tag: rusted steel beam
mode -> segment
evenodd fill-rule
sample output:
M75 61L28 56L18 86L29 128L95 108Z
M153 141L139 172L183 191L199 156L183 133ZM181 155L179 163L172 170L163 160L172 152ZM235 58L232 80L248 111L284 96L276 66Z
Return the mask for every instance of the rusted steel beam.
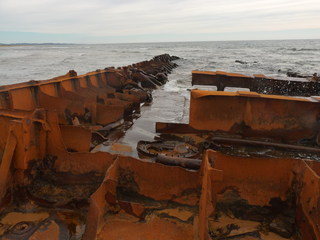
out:
M154 158L155 162L160 163L167 165L174 166L180 166L185 168L197 170L200 168L201 164L201 160L199 159L195 159L176 157L171 157L160 154L159 154Z
M198 130L194 128L192 128L189 124L173 123L156 122L156 132L159 133L173 133L190 134L195 133L193 134L202 133L206 133L209 131L203 130Z
M298 151L311 152L320 153L320 148L309 147L305 146L288 144L277 143L273 142L261 141L254 140L242 139L223 137L214 137L210 139L210 140L217 143L237 144L246 145L250 145L266 147L274 147L278 148L287 149Z
M1 161L0 168L0 200L4 197L8 189L7 190L7 185L9 185L8 182L12 176L10 176L11 174L10 167L11 169L12 160L16 146L17 142L17 140L12 131L10 131L8 137L7 141Z
M308 99L259 94L252 92L221 92L194 90L191 92L190 111L190 126L195 129L200 130L213 131L221 131L240 135L244 137L258 137L275 139L287 143L296 143L305 139L313 139L315 144L320 128L318 119L320 114L319 102L313 102Z
M311 81L306 79L298 78L276 79L262 75L258 75L248 76L240 74L223 72L219 71L214 72L202 71L192 71L192 85L208 85L217 86L218 91L223 91L227 87L248 88L252 91L264 94L284 95L295 96L303 96L307 97L311 96L315 96L320 94L320 83L315 81Z

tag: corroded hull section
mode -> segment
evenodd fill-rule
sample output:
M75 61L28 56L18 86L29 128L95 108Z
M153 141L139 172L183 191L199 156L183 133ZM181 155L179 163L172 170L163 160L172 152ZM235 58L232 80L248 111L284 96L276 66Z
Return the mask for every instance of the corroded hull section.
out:
M177 65L171 61L177 58L166 55L160 55L152 60L117 69L109 68L78 76L73 70L64 76L44 81L24 83L2 87L0 91L0 146L2 155L0 169L0 239L79 239L87 240L98 239L204 239L320 239L320 163L311 159L307 160L300 156L300 151L319 155L319 101L298 98L259 94L252 92L241 92L231 93L195 90L191 91L190 118L189 124L167 123L156 123L156 131L170 136L170 140L153 142L140 142L137 149L144 159L138 159L120 154L112 154L105 152L89 152L93 147L109 138L108 131L138 114L142 103L151 102L151 91L166 82L166 76ZM117 145L120 151L127 151L123 146Z

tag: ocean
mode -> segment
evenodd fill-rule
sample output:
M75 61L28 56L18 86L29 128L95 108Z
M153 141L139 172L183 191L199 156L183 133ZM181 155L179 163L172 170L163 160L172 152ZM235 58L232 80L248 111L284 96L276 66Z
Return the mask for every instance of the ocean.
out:
M320 40L275 40L273 41L237 41L203 42L159 43L108 44L92 44L80 45L76 44L40 45L34 45L0 46L0 84L3 85L32 80L42 80L52 78L66 73L72 69L81 74L98 69L102 69L109 66L122 66L149 59L156 55L167 53L182 58L176 62L181 66L177 67L171 76L168 86L173 92L190 86L191 70L217 70L251 74L259 73L274 76L284 76L289 70L311 75L316 72L320 73ZM234 61L237 60L245 62L245 65Z

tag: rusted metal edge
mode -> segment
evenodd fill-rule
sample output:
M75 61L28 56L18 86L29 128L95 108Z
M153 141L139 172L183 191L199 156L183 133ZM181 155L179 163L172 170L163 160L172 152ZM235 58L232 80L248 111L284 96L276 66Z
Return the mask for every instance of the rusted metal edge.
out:
M160 122L156 122L155 129L156 127L156 133L171 133L190 134L195 134L204 133L208 133L208 131L204 130L199 130L192 127L188 124L180 123L170 123Z
M276 79L262 75L254 75L253 77L240 74L236 74L223 72L212 72L192 71L192 85L210 85L217 86L218 91L223 91L227 87L248 88L252 91L264 94L284 95L295 96L303 96L307 97L319 95L320 93L320 84L314 81L310 81L306 79L296 78L298 79L291 78L287 80L281 79Z

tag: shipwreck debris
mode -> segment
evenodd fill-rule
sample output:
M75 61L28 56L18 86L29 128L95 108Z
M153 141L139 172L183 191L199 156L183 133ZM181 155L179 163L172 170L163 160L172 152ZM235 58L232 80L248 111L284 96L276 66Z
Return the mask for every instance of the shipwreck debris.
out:
M75 71L54 79L3 86L0 91L0 239L75 239L90 240L107 238L111 240L164 239L186 240L233 239L320 239L319 221L320 177L320 161L296 159L286 155L277 158L264 155L260 157L225 154L220 149L212 150L212 143L217 144L265 146L298 150L318 152L319 132L319 102L300 98L266 95L253 92L239 92L233 93L191 90L190 119L189 124L165 123L156 123L156 131L167 134L159 137L159 141L152 142L140 141L137 149L146 158L140 159L126 156L122 153L133 151L132 147L117 141L133 123L133 119L139 116L140 105L150 101L152 90L165 83L168 75L177 65L171 61L178 59L165 53L147 61L120 68L108 68L78 76ZM106 144L118 154L97 151L97 147Z
M67 239L78 234L70 230L84 225L85 221L74 223L65 219L53 220L48 230L41 233L36 232L41 223L34 221L26 223L22 218L32 212L42 211L55 216L60 215L61 211L69 211L73 216L80 215L84 218L89 198L97 189L103 181L107 170L117 156L102 152L92 153L87 152L94 146L108 140L110 132L122 126L129 127L128 120L139 113L141 103L152 101L151 89L146 86L140 86L140 81L131 79L131 69L137 69L150 79L157 79L158 87L166 82L166 77L177 65L171 61L179 58L164 54L156 57L151 60L116 69L108 68L78 76L76 72L72 70L66 75L43 81L33 81L11 85L1 87L0 94L0 147L1 153L0 169L1 175L0 184L1 230L0 239L18 239L15 232L22 230L21 237L39 237L43 239L51 234L52 239ZM13 211L21 212L21 218L9 226L5 225L3 217ZM62 234L55 224L61 223L64 227Z
M172 157L193 158L199 156L199 151L196 146L194 146L188 143L180 141L156 141L152 142L144 141L139 141L137 147L138 153L141 154L141 157L155 157L161 154L164 155Z
M178 166L183 167L189 169L197 170L200 168L201 164L201 159L196 159L177 157L171 157L159 154L154 158L155 162L160 163L171 166Z

